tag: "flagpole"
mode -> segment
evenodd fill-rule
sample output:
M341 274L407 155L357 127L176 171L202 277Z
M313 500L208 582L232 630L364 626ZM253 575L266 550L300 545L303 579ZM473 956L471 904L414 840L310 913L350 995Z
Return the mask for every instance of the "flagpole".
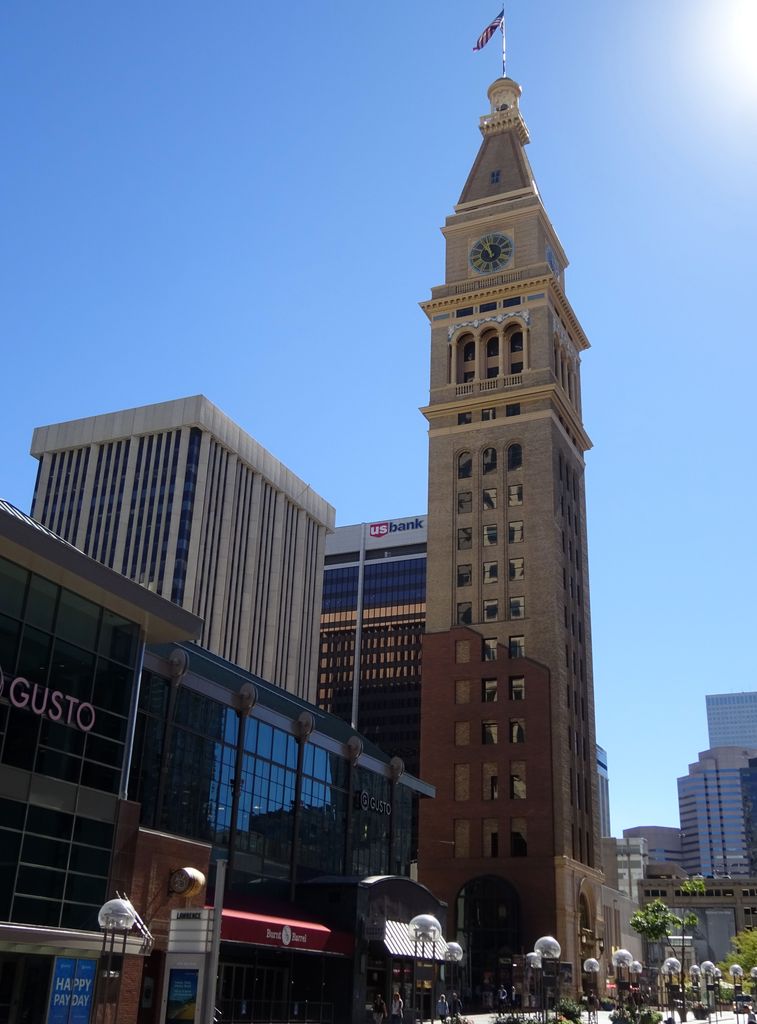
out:
M506 31L505 27L504 4L503 6L503 14L501 26L502 38L502 74L503 78L506 77Z

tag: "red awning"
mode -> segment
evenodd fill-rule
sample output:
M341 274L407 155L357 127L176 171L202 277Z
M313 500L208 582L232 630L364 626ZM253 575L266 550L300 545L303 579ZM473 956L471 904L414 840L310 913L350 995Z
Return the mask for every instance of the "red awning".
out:
M353 936L333 931L324 925L285 918L271 917L238 910L223 908L222 915L221 940L226 941L254 944L295 951L321 952L338 955L351 956L353 951Z

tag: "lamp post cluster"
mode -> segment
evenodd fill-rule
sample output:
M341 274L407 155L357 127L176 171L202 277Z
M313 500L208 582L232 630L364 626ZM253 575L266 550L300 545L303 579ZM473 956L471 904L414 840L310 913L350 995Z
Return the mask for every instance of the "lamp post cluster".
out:
M420 914L412 918L408 925L408 934L414 946L413 979L413 1020L424 1020L422 1000L419 984L418 969L420 962L421 968L428 958L425 951L430 947L432 968L432 983L430 987L430 1013L432 1021L434 1016L436 995L436 944L442 937L442 929L438 920L431 914ZM450 966L451 980L454 980L454 972L464 957L463 950L460 944L454 941L446 944L444 959Z
M526 955L525 959L532 984L528 987L536 993L538 1007L541 1016L544 1021L548 1020L550 997L555 1004L559 995L559 964L561 949L559 942L553 936L543 936L537 940L534 946L534 950Z

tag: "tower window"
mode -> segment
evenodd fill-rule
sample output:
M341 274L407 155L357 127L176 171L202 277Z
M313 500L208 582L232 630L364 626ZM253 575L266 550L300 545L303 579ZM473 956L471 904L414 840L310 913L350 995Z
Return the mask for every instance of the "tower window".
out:
M509 611L511 619L519 619L525 617L525 597L509 597Z
M497 526L496 524L492 524L483 526L483 546L493 546L498 543Z
M496 419L496 408L485 408L481 410L481 421L488 421Z
M499 355L499 340L496 336L489 339L486 344L486 350L487 358L496 357Z
M523 464L523 459L522 446L519 444L511 444L507 451L507 468L511 471L521 468Z
M484 450L482 460L482 470L484 474L487 474L496 471L497 467L497 452L495 448L489 447Z
M469 411L465 411L467 412L458 413L457 420L458 425L468 424L472 422L472 413Z
M492 366L488 366L486 372L486 379L492 379L496 378L499 374L499 365L494 365Z
M496 310L497 306L496 300L495 302L490 302L484 303L479 306L479 311L482 313Z
M457 606L457 623L460 625L470 625L472 621L472 607L471 602L460 602Z
M472 548L472 527L465 527L463 528L459 528L457 532L457 544L458 550L464 550Z
M522 352L523 350L523 335L521 331L511 334L509 348L511 353Z
M511 848L510 852L513 857L523 857L527 856L528 849L527 838L527 823L525 818L513 818L511 822L510 842Z
M456 318L461 318L472 315L474 311L472 307L467 307L456 310Z
M483 617L485 621L492 621L498 619L498 603L497 599L488 599L483 601Z
M458 456L457 473L458 479L463 479L471 477L472 473L472 457L470 452L463 452Z
M510 767L510 799L526 799L526 766L525 762L519 761L512 761Z
M498 726L497 722L491 721L482 722L481 742L485 745L497 745L498 741Z
M496 638L484 638L482 644L482 660L486 662L497 660L497 654L498 642Z
M468 491L469 492L459 492L457 498L458 514L470 513L472 510L472 492Z
M497 702L497 680L495 679L487 678L482 680L482 685L481 700L485 703Z
M511 676L509 679L509 699L515 701L520 701L525 699L525 678L522 676Z
M463 354L463 358L464 362L472 362L475 358L475 341L469 341L464 347Z
M506 405L505 413L506 417L516 416L520 415L520 403L514 403Z
M472 566L469 564L462 564L457 566L457 586L460 587L470 586L472 581Z
M495 509L497 506L497 492L496 488L487 488L483 490L482 497L482 505L484 510Z
M488 561L483 563L483 567L482 580L484 584L491 583L496 583L498 579L498 563L495 561Z
M523 484L514 484L508 486L508 504L510 507L522 505L523 500Z
M501 170L497 169L490 172L490 184L497 184L500 182L500 178Z
M465 371L463 374L463 383L471 383L474 379L474 371Z
M508 524L508 542L512 544L515 543L519 543L523 541L523 521L513 521Z
M525 719L514 718L509 721L509 728L510 742L513 744L521 744L525 742Z
M519 636L510 636L509 641L509 658L518 658L525 657L525 637L521 635Z
M522 580L524 577L524 558L513 558L509 560L509 570L508 575L510 581Z

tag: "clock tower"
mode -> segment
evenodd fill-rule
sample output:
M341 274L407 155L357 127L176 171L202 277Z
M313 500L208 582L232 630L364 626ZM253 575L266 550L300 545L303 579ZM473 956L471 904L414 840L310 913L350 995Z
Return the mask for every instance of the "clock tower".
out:
M446 245L446 279L422 305L431 325L430 398L423 411L429 423L429 469L427 623L423 646L421 776L437 787L437 797L420 808L419 879L450 905L447 936L462 943L470 976L464 982L473 993L501 983L529 986L519 957L543 934L555 935L562 948L561 961L572 964L572 988L579 990L583 959L597 955L603 933L583 454L591 447L581 416L580 361L590 345L565 294L566 255L543 205L524 149L530 138L519 108L521 87L503 77L489 87L490 112L480 119L482 142L458 202L443 229Z

